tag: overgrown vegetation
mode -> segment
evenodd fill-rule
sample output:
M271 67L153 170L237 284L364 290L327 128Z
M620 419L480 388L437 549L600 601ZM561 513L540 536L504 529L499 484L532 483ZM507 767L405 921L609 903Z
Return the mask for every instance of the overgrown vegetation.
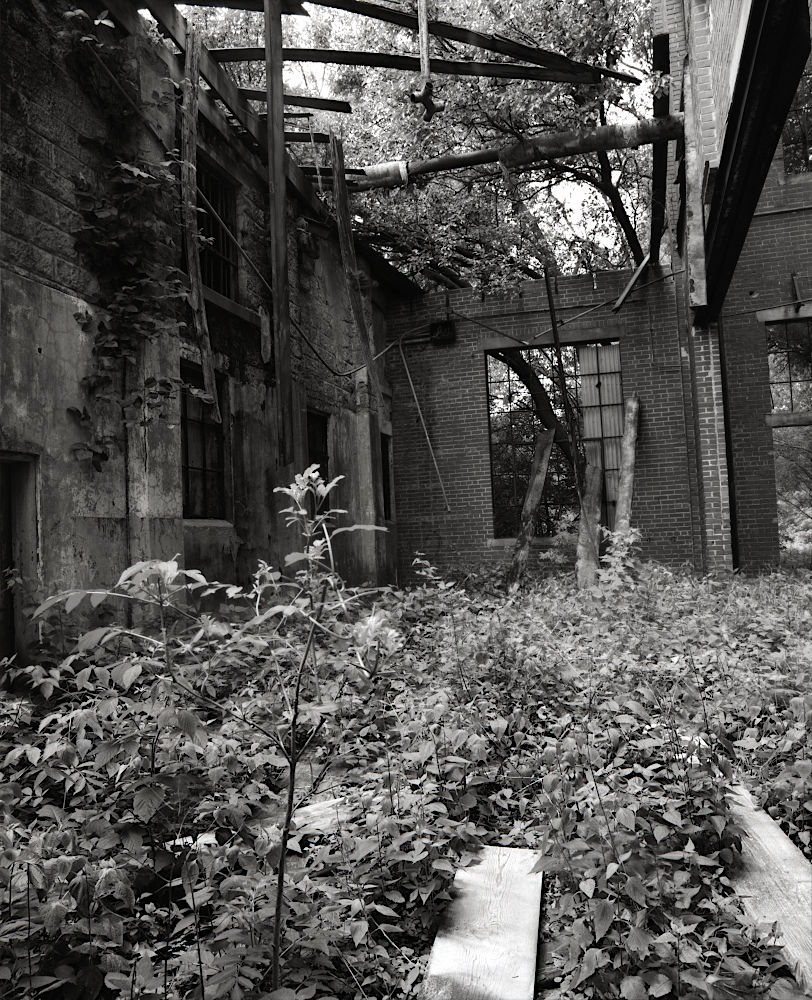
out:
M115 588L58 595L41 605L42 661L24 668L7 666L0 748L0 799L4 811L0 871L0 997L284 999L416 996L428 949L456 867L471 863L482 843L535 847L546 879L547 960L543 985L556 997L798 997L771 939L746 923L727 878L738 860L740 835L727 812L724 794L738 771L809 857L812 799L809 730L810 584L797 579L702 581L631 561L618 546L595 591L578 593L568 577L551 578L509 594L489 576L452 583L418 560L422 583L408 590L350 591L335 571L330 554L338 513L329 509L330 490L312 467L290 486L288 516L302 528L303 548L289 557L290 577L261 564L250 589L212 584L172 561L139 564L125 571ZM327 800L319 818L301 810L314 800Z

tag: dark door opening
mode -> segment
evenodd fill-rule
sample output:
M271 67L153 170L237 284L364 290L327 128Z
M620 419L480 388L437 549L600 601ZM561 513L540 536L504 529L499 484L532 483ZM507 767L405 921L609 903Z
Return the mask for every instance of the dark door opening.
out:
M37 584L38 569L36 513L35 462L27 456L11 456L7 457L0 455L0 657L25 653L26 631L19 591L9 586L10 570L14 570L23 582L33 587Z
M11 656L16 649L14 614L14 595L8 584L7 571L14 566L13 537L12 474L9 468L12 463L0 462L0 657Z

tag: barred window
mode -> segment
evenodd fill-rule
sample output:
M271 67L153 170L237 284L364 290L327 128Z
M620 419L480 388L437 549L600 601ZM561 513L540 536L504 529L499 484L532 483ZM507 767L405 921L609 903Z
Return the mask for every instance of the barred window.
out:
M231 299L237 298L237 250L227 231L235 233L236 225L237 188L229 182L201 159L197 168L197 181L199 189L214 211L210 211L204 201L200 198L199 229L204 241L201 247L200 260L202 284Z
M216 424L211 415L211 407L206 401L202 368L184 362L181 366L181 378L183 385L181 396L183 516L187 519L224 519L227 515L225 421ZM218 382L218 395L221 413L224 411L222 386Z
M773 412L795 412L812 410L812 320L801 319L767 325L767 345L770 380L771 406Z
M567 397L572 410L579 418L582 441L588 460L601 460L604 471L603 523L611 527L614 521L620 463L620 444L623 426L623 405L619 344L611 343L562 347ZM528 486L536 435L541 426L528 389L511 368L495 357L488 356L488 389L494 531L495 537L515 537L520 530L522 505ZM573 469L557 444L551 454L545 486L537 516L537 535L553 536L561 523L580 510ZM551 348L534 348L521 352L546 391L559 421L565 423L565 410L556 369L555 351Z

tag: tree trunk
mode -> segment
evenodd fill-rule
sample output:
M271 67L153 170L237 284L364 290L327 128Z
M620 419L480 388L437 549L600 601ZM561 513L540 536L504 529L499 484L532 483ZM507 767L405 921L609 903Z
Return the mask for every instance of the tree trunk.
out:
M514 547L512 562L507 575L508 584L519 583L526 570L532 540L536 532L536 515L542 496L546 479L548 466L555 435L555 428L549 428L537 432L528 488L524 501L521 517L521 528Z
M625 401L625 414L623 435L621 445L621 462L614 530L616 534L625 534L629 531L633 489L638 428L638 420L640 400L638 394L634 394Z
M599 566L600 519L603 481L603 470L600 464L588 464L586 469L584 494L582 500L576 559L576 576L578 588L583 589L596 585Z

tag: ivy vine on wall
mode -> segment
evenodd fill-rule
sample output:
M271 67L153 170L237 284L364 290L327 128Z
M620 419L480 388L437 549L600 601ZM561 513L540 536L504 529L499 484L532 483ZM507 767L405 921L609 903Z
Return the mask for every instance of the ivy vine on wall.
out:
M162 417L179 381L159 373L144 375L139 363L145 344L175 333L183 316L186 292L173 235L177 230L178 190L177 159L151 160L139 146L144 134L139 87L126 71L132 65L123 46L114 39L101 41L96 33L114 27L104 12L93 21L81 9L66 14L70 26L62 35L68 45L68 62L105 122L104 138L83 140L96 152L100 166L95 172L82 172L74 178L77 204L83 223L75 234L75 248L99 283L91 308L76 314L81 328L93 336L92 364L80 382L85 402L68 410L83 432L83 439L73 446L74 456L99 471L115 450L123 451L128 428Z

